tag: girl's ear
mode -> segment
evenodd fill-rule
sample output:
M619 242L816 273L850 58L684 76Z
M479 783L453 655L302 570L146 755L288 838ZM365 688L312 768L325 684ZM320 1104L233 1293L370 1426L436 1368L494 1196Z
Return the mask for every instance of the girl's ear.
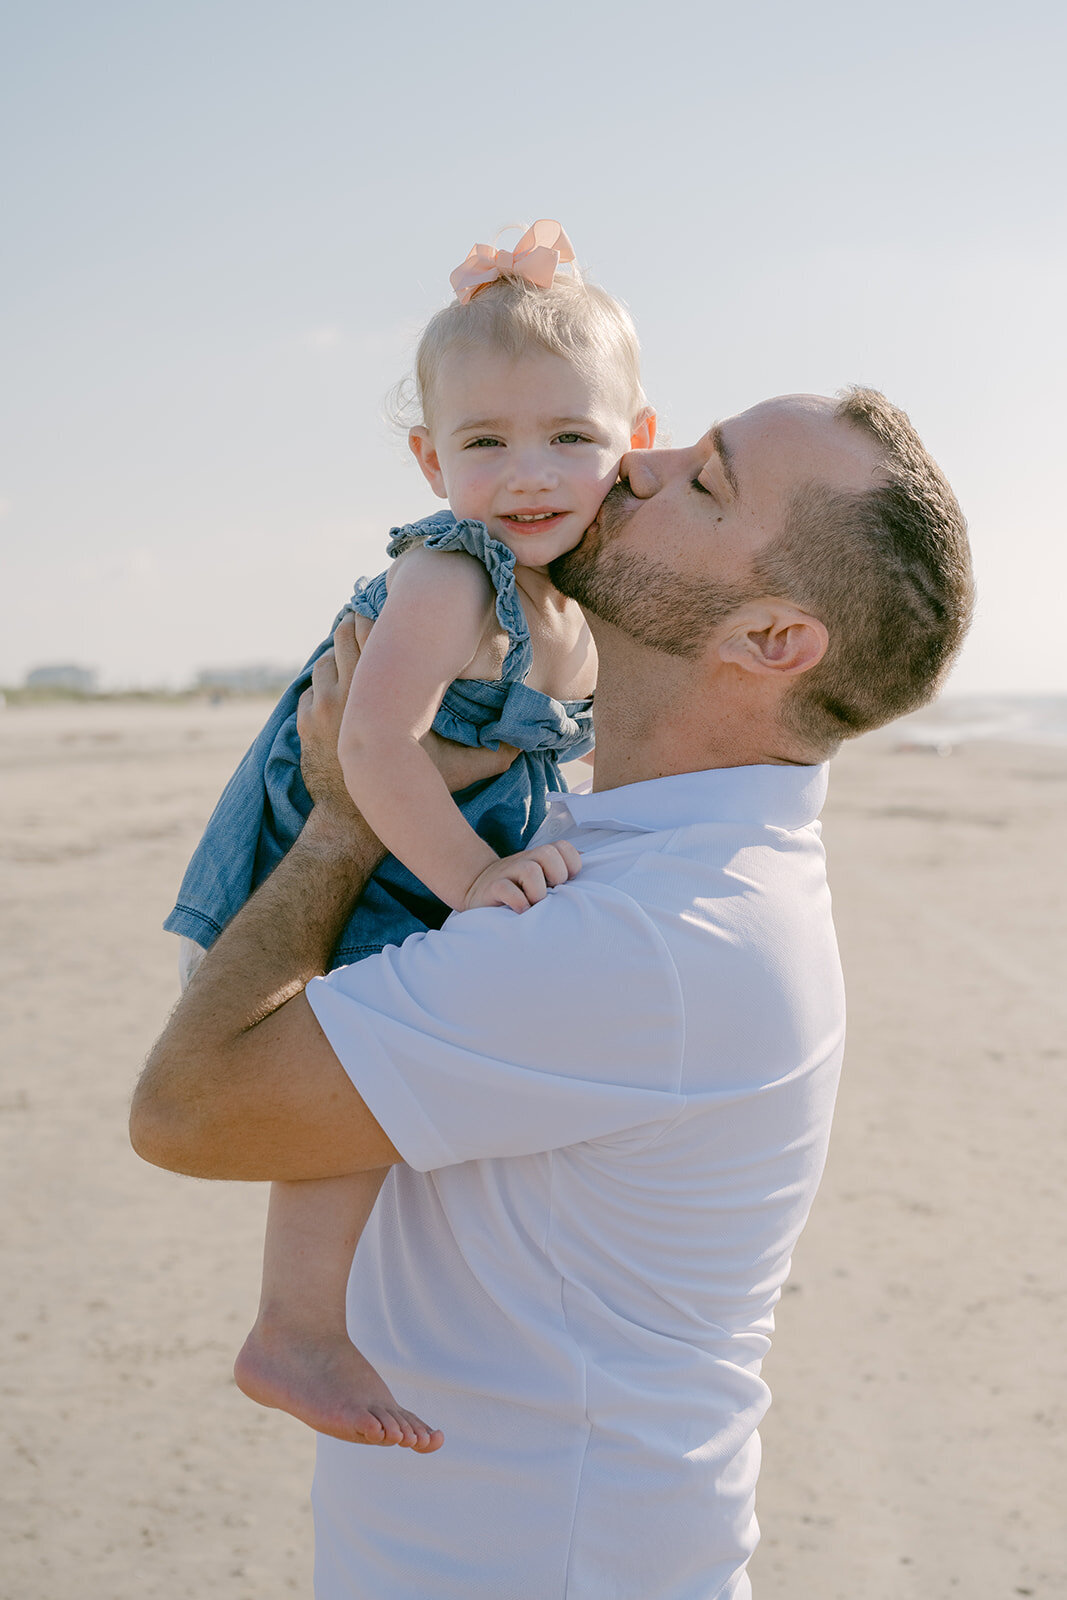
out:
M409 429L408 439L409 447L414 455L427 481L440 498L447 499L447 492L438 456L427 428L420 425Z
M656 435L656 413L649 407L645 407L639 415L634 425L634 430L631 435L630 449L649 449L653 447Z

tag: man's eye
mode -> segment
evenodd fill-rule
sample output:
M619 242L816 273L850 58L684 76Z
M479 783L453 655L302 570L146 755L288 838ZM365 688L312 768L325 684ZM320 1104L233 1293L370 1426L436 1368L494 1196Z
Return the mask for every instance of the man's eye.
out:
M703 484L699 478L692 480L692 486L704 495L711 496L712 492Z

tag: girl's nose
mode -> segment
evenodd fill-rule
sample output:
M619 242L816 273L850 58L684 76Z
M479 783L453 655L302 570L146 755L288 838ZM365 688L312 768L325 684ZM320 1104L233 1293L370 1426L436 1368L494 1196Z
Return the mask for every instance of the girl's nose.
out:
M541 452L517 452L509 459L508 488L513 492L525 492L556 487L558 481L558 472L550 457Z

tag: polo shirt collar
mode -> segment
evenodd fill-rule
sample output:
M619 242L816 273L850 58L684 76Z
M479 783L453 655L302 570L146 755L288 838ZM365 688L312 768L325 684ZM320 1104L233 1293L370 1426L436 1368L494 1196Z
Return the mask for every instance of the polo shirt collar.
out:
M742 822L793 829L808 825L819 815L827 793L828 765L802 766L764 764L697 771L582 794L564 793L549 795L550 815L568 814L578 826L606 826L632 831L657 831L707 822Z

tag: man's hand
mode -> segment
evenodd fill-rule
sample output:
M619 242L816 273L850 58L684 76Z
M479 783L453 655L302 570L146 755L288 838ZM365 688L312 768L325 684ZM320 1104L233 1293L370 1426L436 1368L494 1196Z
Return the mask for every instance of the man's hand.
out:
M501 743L496 751L481 746L469 747L444 738L431 730L419 741L433 761L450 791L455 794L477 783L486 781L500 775L510 767L519 753L515 747Z
M353 612L342 618L333 636L333 647L320 656L313 666L311 687L304 691L298 704L297 723L301 746L301 772L316 809L351 825L359 814L345 786L337 756L337 748L342 716L360 653Z
M343 711L360 655L360 631L365 639L371 626L366 619L349 612L343 617L334 634L332 650L324 653L312 668L312 687L304 692L299 704L297 719L302 752L301 770L312 801L343 821L358 814L345 786L336 754ZM420 741L453 793L500 775L509 768L519 753L516 748L502 743L496 751L481 747L468 747L443 738L431 729Z

